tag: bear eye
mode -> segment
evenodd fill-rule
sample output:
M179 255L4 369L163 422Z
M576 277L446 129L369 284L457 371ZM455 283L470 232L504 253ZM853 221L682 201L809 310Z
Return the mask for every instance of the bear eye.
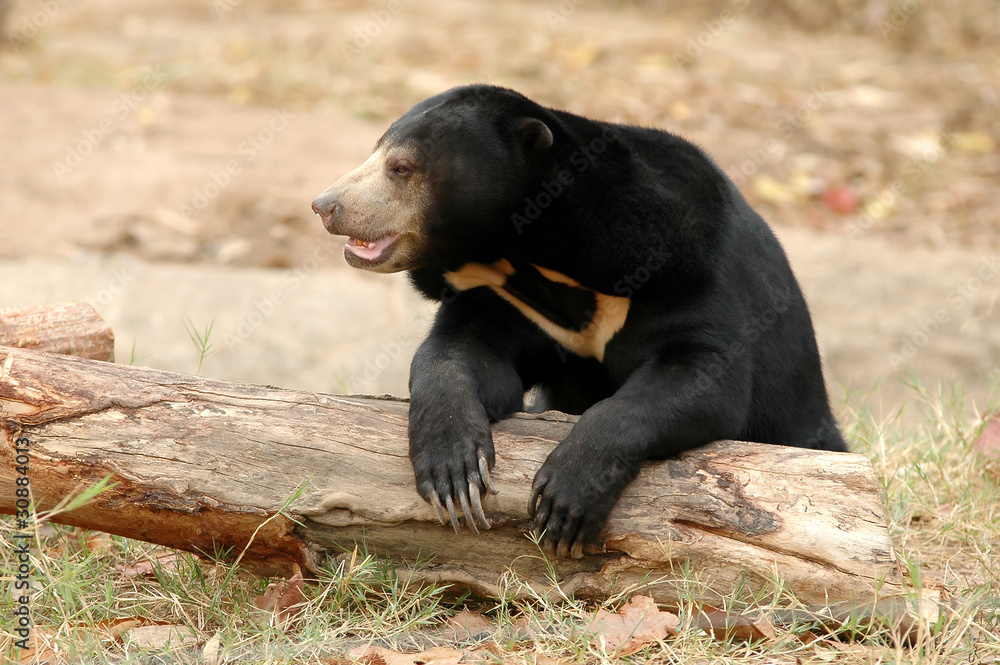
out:
M395 163L391 168L392 173L397 176L406 177L410 175L412 171L411 165L401 161Z

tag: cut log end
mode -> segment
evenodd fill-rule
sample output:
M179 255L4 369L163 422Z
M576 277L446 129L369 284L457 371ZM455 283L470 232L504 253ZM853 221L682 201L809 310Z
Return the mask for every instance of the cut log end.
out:
M114 333L92 306L83 302L64 303L7 308L0 309L0 345L74 356L108 362L114 362Z

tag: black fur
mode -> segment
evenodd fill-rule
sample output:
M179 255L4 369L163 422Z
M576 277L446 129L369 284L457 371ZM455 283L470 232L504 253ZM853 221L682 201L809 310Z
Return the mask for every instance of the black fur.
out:
M536 476L535 527L562 555L597 538L613 505L645 460L666 458L717 439L737 439L838 451L847 450L830 411L809 311L782 249L764 220L749 207L731 180L696 146L664 131L599 122L543 107L508 89L469 85L422 101L396 122L382 139L417 145L432 191L425 229L430 249L410 275L425 296L443 301L430 334L418 350L411 366L410 451L420 494L459 498L470 484L484 492L476 457L483 454L492 468L494 455L489 423L524 408L524 392L538 385L544 404L583 414L569 436L554 449ZM578 330L588 322L589 292L551 283L528 270L527 263L563 273L586 289L632 299L625 326L608 342L602 362L570 353L487 287L456 292L442 276L468 262L488 263L508 259L518 270L508 283L554 321ZM548 138L535 122L524 125L525 118L541 120L552 134Z

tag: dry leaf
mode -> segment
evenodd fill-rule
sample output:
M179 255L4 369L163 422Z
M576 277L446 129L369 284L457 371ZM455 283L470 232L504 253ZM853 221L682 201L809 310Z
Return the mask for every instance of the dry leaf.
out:
M863 207L865 215L875 221L878 221L887 218L893 212L896 207L896 199L894 198L885 201L879 200L868 201Z
M602 53L601 48L591 43L582 43L570 52L568 60L568 64L575 69L582 69L591 65L599 58Z
M531 619L526 615L522 615L517 618L512 625L511 634L512 638L516 640L533 641L538 640L538 633L532 625Z
M561 659L542 654L536 654L535 656L534 665L565 665L574 661L571 659Z
M465 653L462 661L463 665L474 663L487 663L492 664L504 662L504 655L499 646L495 643L490 643L474 649Z
M49 642L53 635L48 631L34 627L28 638L28 649L20 651L19 658L20 663L30 663L40 665L45 665L58 662L58 654L49 646Z
M976 439L973 444L973 449L978 452L989 458L1000 458L1000 418L993 416L989 422Z
M684 120L692 116L692 112L690 107L684 100L677 100L669 105L668 110L670 117L676 120Z
M479 639L483 636L488 636L496 629L493 622L479 613L468 611L463 611L453 617L449 618L441 632L442 639L450 641L466 641Z
M108 620L101 620L96 623L97 629L106 633L116 641L121 640L124 634L133 629L150 623L142 617L130 617Z
M679 618L672 613L659 611L651 597L645 596L635 596L616 615L600 609L585 630L602 639L606 650L620 656L631 654L670 635L676 634L679 624Z
M87 551L87 540L90 535L94 533L88 530L77 527L72 527L62 533L62 537L57 541L46 547L46 553L50 556L59 556L64 552ZM54 532L49 536L55 536L59 532Z
M838 214L843 215L853 215L857 213L858 209L858 197L853 187L845 184L830 187L822 193L822 199L829 209Z
M925 159L930 156L940 154L942 150L940 134L936 130L929 129L909 134L897 134L890 136L888 144L893 149L909 159Z
M797 636L798 638L803 644L808 645L826 638L819 635L811 631L807 630Z
M826 181L823 178L811 175L803 171L795 171L790 176L788 182L788 186L798 199L806 199L823 195L829 188Z
M116 565L114 569L128 579L133 579L139 577L144 577L153 576L158 567L165 571L171 571L175 569L179 559L178 553L167 553L157 557L156 559L141 561L131 566Z
M809 614L827 624L851 625L859 622L863 624L878 624L893 632L902 639L908 640L924 633L933 633L939 623L942 609L951 605L953 601L946 587L938 582L925 580L916 598L912 593L882 597L873 603L855 604L847 601L822 608L809 609Z
M794 202L797 198L794 190L790 187L766 174L762 174L755 177L752 181L752 189L754 194L760 199L766 202L774 204L782 204Z
M940 620L942 608L949 603L950 595L946 587L941 583L926 578L917 594L916 603L912 597L907 595L891 596L877 601L873 615L903 639L912 639L923 633L933 633Z
M426 651L414 654L402 654L379 646L353 648L348 654L364 665L458 665L465 654L461 651L446 647L436 647Z
M716 638L721 640L730 639L753 641L765 639L770 640L775 639L776 635L774 628L770 621L764 618L752 619L740 614L726 611L707 605L703 605L697 619L697 626L710 633Z
M188 626L178 625L151 625L133 628L127 633L130 639L139 649L160 649L168 647L194 646L198 640L197 636Z
M220 659L221 649L221 633L216 632L210 640L205 644L198 662L202 665L218 665Z
M85 546L88 551L97 555L111 554L115 552L115 543L109 534L102 532L91 532L86 539Z
M256 614L253 619L260 625L272 625L287 629L295 617L301 612L304 601L304 581L301 571L294 574L289 580L269 584L264 595L254 600L254 606L267 614Z
M951 140L956 149L963 152L984 153L991 153L996 150L997 144L993 137L983 132L974 131L970 132L957 132L951 135Z

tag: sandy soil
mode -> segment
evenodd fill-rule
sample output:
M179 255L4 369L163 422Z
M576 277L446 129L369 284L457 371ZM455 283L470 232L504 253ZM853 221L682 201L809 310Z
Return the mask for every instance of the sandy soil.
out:
M0 262L117 260L124 255L149 264L198 266L288 271L330 242L308 209L313 195L364 158L389 121L418 100L455 84L486 80L514 87L544 103L600 118L660 126L694 139L714 156L782 235L811 300L833 385L868 387L882 376L893 382L909 367L891 362L891 354L914 344L913 361L928 381L962 378L975 394L986 395L983 374L997 367L1000 280L976 270L993 265L1000 243L1000 64L989 44L958 30L922 44L912 38L939 24L919 12L887 35L879 26L889 8L872 2L860 26L841 20L836 30L810 31L807 20L780 20L734 1L671 13L626 3L413 2L173 3L168 7L146 0L113 0L98 7L72 3L47 13L26 2L12 7L0 66L0 142L8 159L0 160ZM56 293L27 278L0 291L11 304L22 294ZM942 307L950 318L921 345L920 327ZM351 298L347 267L331 260L322 269L344 275L345 289L330 297ZM154 311L160 298L152 291L129 302ZM355 306L359 317L380 303L368 300ZM294 383L294 377L275 376L271 383Z

